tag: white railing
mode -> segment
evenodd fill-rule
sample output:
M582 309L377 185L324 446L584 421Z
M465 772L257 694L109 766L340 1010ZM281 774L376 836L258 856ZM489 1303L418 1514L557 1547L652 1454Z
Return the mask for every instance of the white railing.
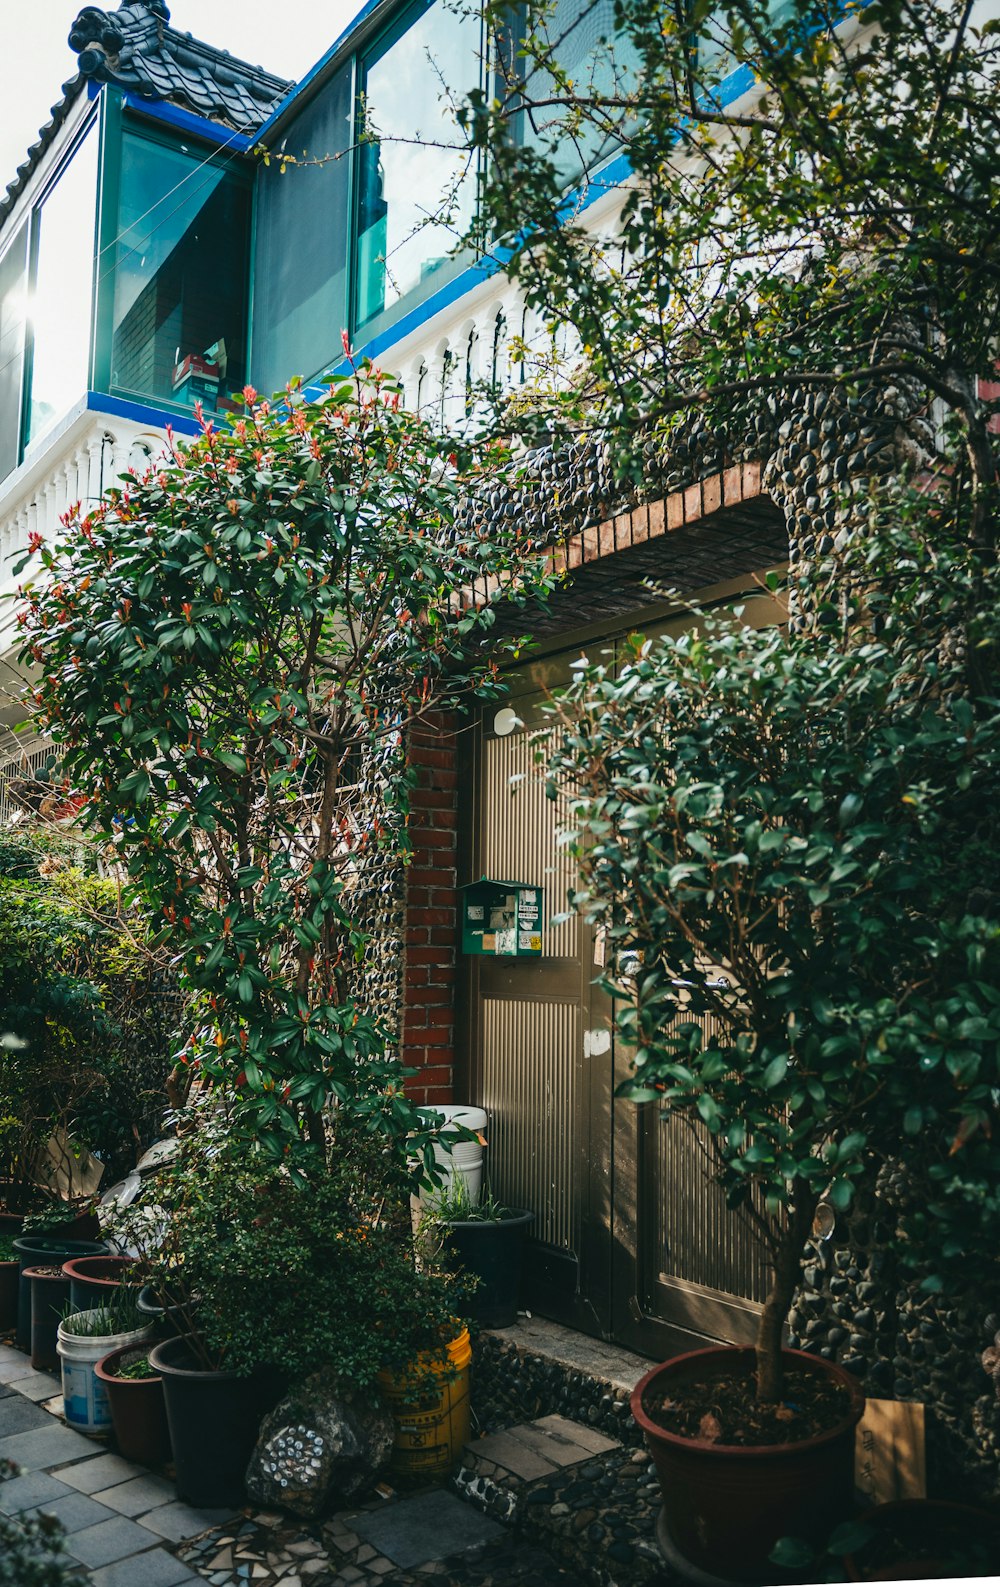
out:
M78 501L86 511L130 466L141 470L167 446L165 432L90 411L81 412L37 458L27 460L0 488L0 658L16 643L16 590L29 570L17 577L12 570L28 550L33 534L49 541L58 532L61 517Z

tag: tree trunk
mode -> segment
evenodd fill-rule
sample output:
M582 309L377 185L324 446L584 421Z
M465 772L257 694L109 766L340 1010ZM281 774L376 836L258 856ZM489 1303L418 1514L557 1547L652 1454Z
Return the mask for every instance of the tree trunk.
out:
M800 1279L801 1263L806 1241L810 1233L819 1196L797 1180L785 1228L781 1233L774 1255L772 1284L764 1305L759 1324L756 1347L757 1365L757 1399L761 1402L772 1403L780 1400L783 1393L782 1338L784 1326Z

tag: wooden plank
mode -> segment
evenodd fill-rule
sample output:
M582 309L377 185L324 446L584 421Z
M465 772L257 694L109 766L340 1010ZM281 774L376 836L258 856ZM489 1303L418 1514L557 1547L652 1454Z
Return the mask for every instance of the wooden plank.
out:
M921 1403L868 1399L863 1417L856 1430L855 1455L855 1483L866 1502L872 1505L926 1497L925 1426L924 1407Z

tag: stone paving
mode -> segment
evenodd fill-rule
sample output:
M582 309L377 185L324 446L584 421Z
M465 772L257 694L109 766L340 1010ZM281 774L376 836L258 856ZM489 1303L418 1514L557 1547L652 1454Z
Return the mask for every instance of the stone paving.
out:
M671 1587L672 1580L654 1543L659 1492L653 1469L616 1413L620 1400L605 1395L586 1408L588 1423L555 1413L505 1427L469 1443L453 1485L400 1496L387 1486L370 1501L314 1525L275 1511L247 1509L235 1514L193 1508L177 1500L170 1474L142 1469L65 1426L58 1378L31 1370L23 1353L0 1343L0 1457L16 1462L25 1474L0 1485L0 1509L13 1514L43 1509L63 1522L69 1553L85 1567L92 1587L294 1587L528 1587ZM604 1390L604 1379L591 1379L583 1362L572 1373ZM616 1394L626 1394L628 1384L612 1384Z

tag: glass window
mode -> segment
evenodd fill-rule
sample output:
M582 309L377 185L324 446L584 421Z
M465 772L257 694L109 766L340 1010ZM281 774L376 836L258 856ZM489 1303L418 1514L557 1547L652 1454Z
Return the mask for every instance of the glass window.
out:
M284 386L294 375L308 379L342 360L341 331L348 326L347 289L347 259L349 243L349 149L352 136L352 71L350 62L297 117L280 146L299 161L320 160L323 164L292 164L282 173L277 159L258 173L252 350L252 383L267 394Z
M200 399L207 408L227 407L230 394L245 385L247 266L249 242L249 187L245 176L228 165L206 158L198 149L168 145L127 130L123 136L119 216L114 253L115 272L111 382L114 391L191 406Z
M628 34L615 32L615 0L555 0L536 29L536 43L542 50L549 48L556 64L568 75L578 96L614 97L635 89L638 54ZM525 143L545 148L569 186L578 181L586 171L611 154L619 144L615 134L585 119L567 129L567 112L557 105L532 110L531 101L544 101L553 93L552 77L541 65L527 74L525 86L527 105L523 113L521 135Z
M37 259L28 312L32 345L31 384L27 440L32 443L51 428L88 390L94 269L98 149L96 127L92 125L37 211Z
M361 143L356 248L356 325L368 335L393 322L463 268L463 261L450 253L473 217L477 183L453 113L481 78L481 20L473 11L460 15L437 4L409 16L362 66L363 109L369 136ZM448 220L439 219L443 203L451 211Z
M29 227L26 221L0 261L0 478L4 478L19 462L19 452L25 331L27 312L27 276Z

